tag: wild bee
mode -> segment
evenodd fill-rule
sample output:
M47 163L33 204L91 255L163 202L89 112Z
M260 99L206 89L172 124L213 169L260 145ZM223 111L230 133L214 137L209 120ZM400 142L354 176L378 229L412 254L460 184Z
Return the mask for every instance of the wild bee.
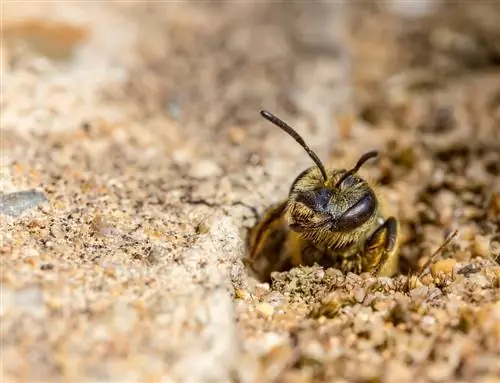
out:
M248 253L245 262L261 281L268 281L273 271L286 271L295 266L316 264L340 269L345 273L350 272L359 273L368 272L380 276L393 276L398 270L398 221L393 217L384 218L379 200L369 183L357 175L360 168L369 160L378 156L378 151L370 151L361 156L352 169L326 169L316 154L308 147L303 139L293 128L276 116L266 111L261 111L261 115L291 136L308 154L316 165L301 172L291 186L287 199L269 208L257 224L250 229L247 241Z

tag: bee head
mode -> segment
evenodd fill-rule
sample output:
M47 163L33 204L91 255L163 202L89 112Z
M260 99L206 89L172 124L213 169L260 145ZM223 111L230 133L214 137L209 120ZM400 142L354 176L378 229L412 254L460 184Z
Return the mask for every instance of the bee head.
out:
M328 177L326 183L317 167L311 167L299 175L291 187L286 215L291 229L298 232L304 232L322 230L334 232L350 232L361 227L375 216L378 209L378 203L375 195L368 183L350 170L327 170Z
M363 154L352 169L344 170L337 170L333 169L327 171L315 153L307 146L302 138L291 127L275 116L265 111L261 111L262 116L274 123L290 135L305 149L316 165L303 171L296 179L291 187L285 215L291 229L297 232L306 233L313 233L319 230L341 233L351 232L361 228L375 217L378 210L378 202L374 193L368 183L356 174L366 161L379 155L375 150Z

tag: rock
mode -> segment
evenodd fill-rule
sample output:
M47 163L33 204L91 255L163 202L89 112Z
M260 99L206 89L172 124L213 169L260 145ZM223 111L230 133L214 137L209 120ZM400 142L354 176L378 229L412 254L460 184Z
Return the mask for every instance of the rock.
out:
M486 276L482 273L477 273L470 276L469 279L471 283L481 288L488 288L491 284L491 283Z
M271 305L275 308L282 307L285 305L287 300L285 296L281 293L277 291L272 291L266 296L265 301Z
M456 259L450 258L448 259L440 260L435 263L431 266L431 274L435 277L442 273L443 273L448 276L450 276L453 272L454 268L457 263Z
M243 129L239 127L233 127L229 129L228 133L228 137L231 142L232 143L236 145L242 144L246 138L247 134L247 132Z
M206 298L203 307L199 307L200 312L207 320L200 334L198 343L194 348L190 348L181 351L181 357L173 367L173 375L174 381L200 382L219 382L228 381L238 355L236 326L234 319L233 304L229 294L221 288L212 292Z
M362 303L366 296L366 290L363 288L359 287L354 290L354 297L357 303Z
M480 235L476 235L475 240L474 238L473 251L474 255L479 257L486 258L490 257L491 251L490 246L490 242L488 238L484 236Z
M423 331L428 334L432 334L435 333L437 322L435 318L431 316L427 315L423 317L422 316L421 322L420 324Z
M262 303L257 304L256 309L261 315L267 318L272 316L274 312L274 309L272 305L266 302L262 302Z
M221 174L223 172L220 168L215 162L208 160L201 160L194 163L190 170L189 175L196 179L204 179L214 177Z
M20 312L28 314L37 317L43 317L46 313L46 308L44 302L44 298L42 290L38 286L28 287L18 290L12 290L9 288L3 286L0 290L1 292L0 296L1 298L0 315L4 315L11 311Z
M13 217L17 217L21 215L25 212L37 206L42 203L47 202L47 199L44 193L34 190L29 190L25 191L22 191L5 194L0 194L0 214L7 215Z

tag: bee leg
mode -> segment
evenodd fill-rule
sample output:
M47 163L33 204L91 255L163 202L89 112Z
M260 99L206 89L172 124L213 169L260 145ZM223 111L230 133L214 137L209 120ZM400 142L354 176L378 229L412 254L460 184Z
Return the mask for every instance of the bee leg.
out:
M367 254L374 253L379 255L375 257L375 265L371 271L372 275L379 275L386 264L390 261L397 261L393 258L396 257L398 233L398 222L394 217L390 217L384 221L367 240L365 247L365 251ZM394 274L396 270L397 264L396 262L390 269L382 274Z
M363 264L362 256L361 258L360 256L356 254L354 255L343 259L340 266L341 271L345 274L349 272L351 272L357 274L362 274Z

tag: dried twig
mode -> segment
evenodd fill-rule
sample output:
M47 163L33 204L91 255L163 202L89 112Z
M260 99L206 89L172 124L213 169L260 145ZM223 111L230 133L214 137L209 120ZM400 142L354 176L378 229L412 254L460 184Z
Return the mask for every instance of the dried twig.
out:
M454 232L449 235L443 243L429 258L429 259L421 270L419 274L418 273L417 278L421 278L424 273L434 260L437 255L457 236L459 230L455 230Z

